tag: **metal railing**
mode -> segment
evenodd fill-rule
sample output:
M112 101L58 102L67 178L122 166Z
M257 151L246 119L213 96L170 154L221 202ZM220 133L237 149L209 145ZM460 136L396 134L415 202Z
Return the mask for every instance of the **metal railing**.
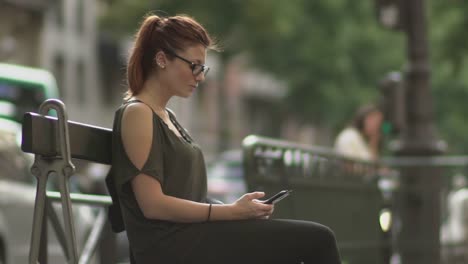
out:
M268 193L272 194L282 189L292 189L294 193L275 206L274 218L290 218L315 221L328 226L335 232L344 263L374 264L383 263L388 259L390 242L387 236L381 229L379 221L379 215L385 204L378 186L378 171L381 165L376 162L366 162L344 157L329 149L315 146L302 145L280 140L256 136L248 136L243 142L243 149L244 173L249 191L262 190Z
M430 194L440 197L442 225L439 227L442 235L440 248L442 263L453 264L468 263L468 241L461 242L451 241L446 233L449 225L450 211L447 205L451 196L455 191L451 184L453 175L468 174L468 156L406 157L386 157L377 162L368 162L347 158L328 148L296 144L291 142L256 136L248 136L243 143L245 177L249 190L263 190L272 194L281 189L294 189L293 195L281 202L275 209L275 217L296 218L315 221L328 225L335 231L345 263L389 263L391 258L398 258L394 236L398 235L399 222L396 216L399 209L394 197L400 192L430 192L421 188L408 189L402 190L399 183L404 169L419 167L441 170L442 186L440 194ZM399 247L410 246L426 249L424 243L408 244ZM468 228L468 223L464 222L466 228ZM380 226L377 230L377 220ZM468 216L468 207L465 212ZM390 229L385 232L381 229Z

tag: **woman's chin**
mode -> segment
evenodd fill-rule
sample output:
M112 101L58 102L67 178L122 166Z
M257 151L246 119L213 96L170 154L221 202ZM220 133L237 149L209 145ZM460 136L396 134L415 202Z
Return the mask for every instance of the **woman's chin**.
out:
M179 94L178 97L184 98L188 98L192 96L193 92L185 92L187 93Z

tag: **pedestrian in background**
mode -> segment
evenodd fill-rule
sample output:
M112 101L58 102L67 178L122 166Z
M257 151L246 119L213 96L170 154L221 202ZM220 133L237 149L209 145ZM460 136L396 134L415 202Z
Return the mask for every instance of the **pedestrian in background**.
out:
M381 141L381 128L383 120L383 113L376 105L366 105L359 108L356 112L354 117L348 126L339 133L335 141L334 148L337 152L347 157L357 159L368 161L374 161L379 158L379 152Z

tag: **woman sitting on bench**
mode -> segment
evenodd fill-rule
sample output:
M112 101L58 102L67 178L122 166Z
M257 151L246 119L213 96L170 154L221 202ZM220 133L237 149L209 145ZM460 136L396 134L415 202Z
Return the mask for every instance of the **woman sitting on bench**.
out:
M199 147L166 106L173 96L187 98L195 92L200 82L204 81L209 68L205 63L207 49L214 49L214 44L205 29L193 19L187 16L161 17L152 15L145 18L138 32L128 63L128 91L123 104L116 112L114 121L112 171L113 186L117 193L134 260L139 264L170 263L291 263L338 264L340 260L334 236L331 230L319 224L305 221L268 219L274 210L274 205L261 203L262 192L247 193L231 204L211 204L207 199L207 180L203 155Z

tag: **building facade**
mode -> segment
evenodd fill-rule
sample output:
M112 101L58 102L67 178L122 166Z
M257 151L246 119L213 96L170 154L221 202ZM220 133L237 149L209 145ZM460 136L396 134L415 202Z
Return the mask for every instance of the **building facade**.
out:
M51 2L50 7L45 11L44 24L41 36L41 66L52 71L56 77L61 98L66 104L70 119L102 126L111 126L113 113L112 104L105 100L102 90L101 77L99 65L98 38L99 34L98 25L98 5L96 0L65 0Z
M40 37L42 26L43 28L44 13L47 7L48 1L44 0L0 0L0 61L10 63L14 63L33 66L39 66L40 62L39 58L40 48L37 44Z

